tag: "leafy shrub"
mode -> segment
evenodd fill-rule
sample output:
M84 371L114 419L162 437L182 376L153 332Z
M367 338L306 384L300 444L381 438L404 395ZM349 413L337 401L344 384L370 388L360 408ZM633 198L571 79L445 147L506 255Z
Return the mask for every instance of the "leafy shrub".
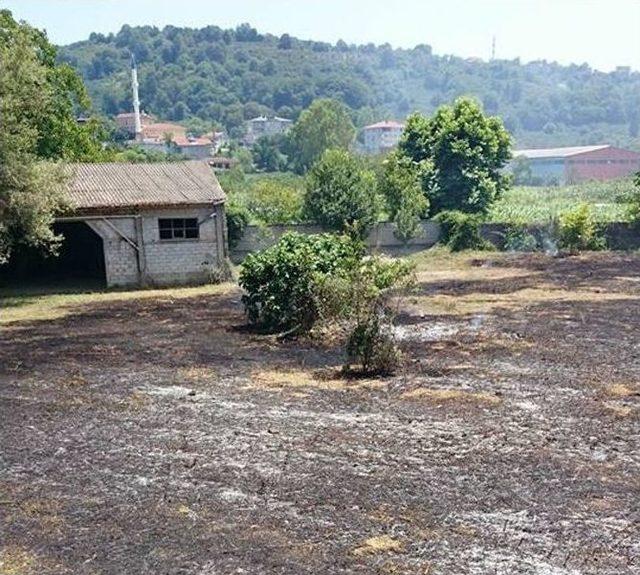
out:
M559 246L572 252L584 250L595 250L604 249L606 244L604 238L600 235L600 231L590 206L587 204L582 204L574 209L564 213L559 217L558 234Z
M346 370L351 371L354 363L362 374L388 374L394 371L400 362L401 356L393 337L393 314L387 298L397 287L410 284L412 266L407 261L376 257L364 257L357 265L349 268L346 272L326 277L318 285L318 302L322 318L331 325L334 334L342 328L346 341Z
M513 225L506 231L504 248L506 251L523 252L533 252L538 250L539 246L537 238L532 234L523 226Z
M435 219L441 225L442 242L448 246L453 251L460 251L468 249L491 249L492 245L480 236L480 227L482 220L480 216L457 211L446 211L438 214Z
M244 260L240 276L240 285L245 291L242 300L250 322L268 331L292 329L298 331L306 331L312 327L319 313L315 287L326 275L353 267L362 255L362 245L347 237L327 234L305 235L291 232L284 235L277 244L263 251L250 255Z
M360 364L362 374L386 375L393 373L397 368L401 359L401 354L394 340L389 328L389 322L383 311L376 313L375 311L365 317L363 321L356 323L348 338L346 347L347 359L346 369L351 370L351 363Z
M244 206L237 202L229 201L226 206L226 217L228 238L229 246L232 248L236 246L244 234L245 229L249 222L249 213Z
M635 187L628 197L628 217L631 224L636 228L640 228L640 173L638 173L634 179Z

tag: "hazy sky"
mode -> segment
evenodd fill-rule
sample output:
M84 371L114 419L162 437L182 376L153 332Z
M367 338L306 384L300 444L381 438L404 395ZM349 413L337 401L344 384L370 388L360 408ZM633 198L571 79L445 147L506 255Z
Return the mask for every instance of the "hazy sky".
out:
M420 42L432 45L436 53L487 58L491 55L492 36L496 36L498 58L520 58L524 61L539 59L556 60L562 63L588 63L594 68L610 70L618 65L629 65L640 71L640 0L0 0L0 6L11 9L15 16L47 30L52 41L62 44L84 39L93 31L105 33L117 31L123 24L140 25L144 24L200 27L211 24L228 28L247 21L261 31L276 34L287 32L301 38L334 42L341 38L350 43L389 43L397 47L412 47Z

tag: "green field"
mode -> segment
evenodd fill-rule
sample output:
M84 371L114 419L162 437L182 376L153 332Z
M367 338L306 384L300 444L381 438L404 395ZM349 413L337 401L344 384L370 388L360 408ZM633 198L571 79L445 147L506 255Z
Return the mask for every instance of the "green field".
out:
M627 221L628 200L635 187L631 178L606 182L595 182L559 187L513 187L491 207L487 221L499 223L544 223L582 204L589 204L598 222ZM220 177L221 183L230 196L250 209L251 223L273 224L294 223L300 221L304 186L304 177L289 173L250 174L229 173ZM381 213L381 219L385 219L385 215Z
M629 195L633 189L633 183L631 179L606 182L596 182L560 187L516 187L508 191L492 208L489 215L489 221L509 223L535 223L544 222L557 217L562 213L584 203L590 205L597 220L602 222L627 220L627 203Z

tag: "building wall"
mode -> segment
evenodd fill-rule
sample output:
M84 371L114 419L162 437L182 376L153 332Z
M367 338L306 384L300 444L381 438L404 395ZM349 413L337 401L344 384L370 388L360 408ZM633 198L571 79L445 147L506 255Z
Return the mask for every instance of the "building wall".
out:
M135 217L107 217L107 223L99 219L84 220L103 238L105 257L107 287L145 285L161 285L199 283L208 281L226 256L224 228L224 206L212 206L203 208L162 209L141 212L138 222ZM193 240L160 240L158 222L158 218L197 218L200 223L200 238ZM123 236L137 244L138 233L142 234L142 248L138 259L137 250Z
M574 156L566 160L566 182L573 183L596 180L602 181L624 177L640 171L640 153L617 148L608 148Z
M533 159L528 161L531 169L531 174L532 178L540 179L545 184L565 184L566 175L565 160L561 158L548 158L543 159Z
M403 132L402 128L373 128L364 130L364 143L366 150L370 153L378 153L384 150L390 149L398 145Z
M422 224L422 230L418 237L411 239L407 247L394 236L395 226L387 222L376 225L365 240L368 248L392 254L425 249L434 245L440 237L440 227L436 222L424 220ZM233 261L240 262L247 254L267 248L275 244L283 234L291 231L303 234L315 234L323 231L319 226L302 224L302 225L247 226L241 239L233 249L231 255Z

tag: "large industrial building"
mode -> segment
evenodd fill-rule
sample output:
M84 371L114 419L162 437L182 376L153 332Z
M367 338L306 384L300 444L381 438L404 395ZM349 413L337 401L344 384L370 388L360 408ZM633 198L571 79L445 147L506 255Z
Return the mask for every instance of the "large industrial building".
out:
M531 183L541 185L560 185L578 183L589 181L604 181L624 177L640 171L640 153L607 145L595 145L589 146L518 150L513 152L514 161L522 157L527 163Z

